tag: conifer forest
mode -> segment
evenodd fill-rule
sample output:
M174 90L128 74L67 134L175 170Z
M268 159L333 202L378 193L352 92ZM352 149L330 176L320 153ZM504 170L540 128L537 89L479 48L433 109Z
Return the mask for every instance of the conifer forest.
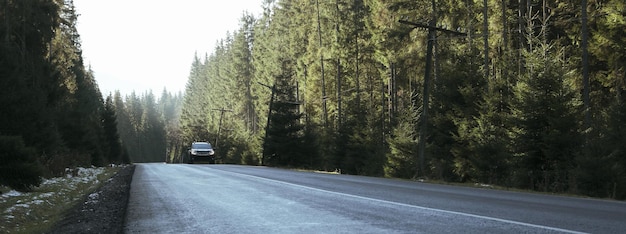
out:
M123 96L118 92L102 96L95 81L94 72L83 64L78 33L75 27L77 16L70 0L0 0L0 140L0 184L26 189L36 184L40 177L56 173L66 166L137 162L187 163L187 147L194 141L210 141L219 157L218 163L257 165L341 172L347 174L494 185L509 188L626 200L626 2L618 0L262 0L263 13L257 16L243 11L238 27L217 43L210 54L195 54L184 92L173 94L165 90L157 97L151 92Z

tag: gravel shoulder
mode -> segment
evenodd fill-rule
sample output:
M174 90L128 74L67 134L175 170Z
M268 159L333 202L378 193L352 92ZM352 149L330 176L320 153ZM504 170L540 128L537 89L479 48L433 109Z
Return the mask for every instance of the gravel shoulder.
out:
M135 167L136 166L132 165L123 168L102 186L94 192L86 196L84 202L77 205L70 210L61 221L56 224L49 233L123 233L124 222L129 196L131 183Z

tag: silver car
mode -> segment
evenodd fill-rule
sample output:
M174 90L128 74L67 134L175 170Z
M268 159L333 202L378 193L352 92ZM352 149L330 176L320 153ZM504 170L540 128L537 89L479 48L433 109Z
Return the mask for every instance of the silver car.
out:
M209 161L209 163L215 163L215 153L210 143L206 142L193 142L189 151L190 159L190 163L194 163L196 160L200 159L204 159Z

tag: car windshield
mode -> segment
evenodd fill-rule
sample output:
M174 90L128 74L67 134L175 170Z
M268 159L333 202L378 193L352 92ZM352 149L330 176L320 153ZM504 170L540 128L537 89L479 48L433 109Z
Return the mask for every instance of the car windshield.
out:
M197 149L211 149L211 145L208 143L194 143L192 147L192 148Z

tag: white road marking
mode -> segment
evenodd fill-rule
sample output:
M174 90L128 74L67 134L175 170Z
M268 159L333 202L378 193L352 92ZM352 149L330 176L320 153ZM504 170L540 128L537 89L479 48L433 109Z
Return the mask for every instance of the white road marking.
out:
M486 216L467 213L426 207L402 203L390 201L344 193L337 192L321 189L310 187L292 183L276 180L265 178L263 177L233 172L223 170L219 170L226 172L239 175L250 177L257 179L291 186L310 190L319 192L348 197L370 201L412 208L430 211L450 214L469 217L493 221L517 225L541 229L552 231L575 234L586 234L588 233L571 230L554 227L547 226L528 223L504 219Z

